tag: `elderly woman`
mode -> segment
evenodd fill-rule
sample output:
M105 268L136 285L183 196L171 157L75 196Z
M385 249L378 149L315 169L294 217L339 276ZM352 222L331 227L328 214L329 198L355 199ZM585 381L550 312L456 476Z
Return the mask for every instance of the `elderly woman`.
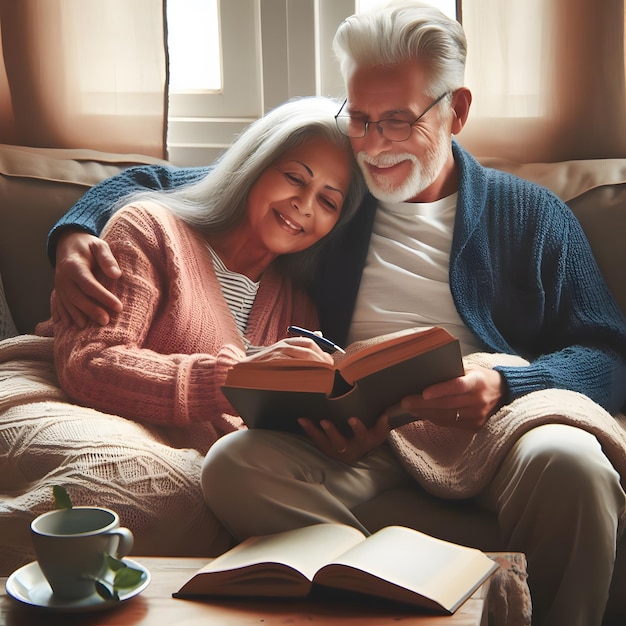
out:
M103 235L121 266L121 277L100 276L122 304L105 327L93 322L81 328L51 319L39 326L37 335L7 340L0 364L6 381L24 381L4 403L5 421L0 420L0 475L12 476L12 494L0 502L0 554L7 569L32 559L28 525L33 516L50 508L53 485L64 485L76 505L95 504L116 510L135 535L135 554L214 555L226 549L232 540L207 507L200 488L200 470L205 451L222 435L243 425L219 389L231 364L254 355L255 348L273 346L276 351L316 359L329 359L309 338L286 338L288 323L318 329L316 313L306 293L306 282L327 239L337 232L357 208L365 189L347 139L337 130L334 118L339 103L325 98L303 98L282 105L248 127L215 165L175 192L148 192L125 198L107 224Z
M182 445L205 451L218 437L243 425L219 390L230 367L258 347L277 343L275 350L314 360L331 358L306 338L285 339L288 324L317 328L317 315L302 286L328 234L348 219L360 202L364 187L353 160L348 140L337 131L334 120L337 103L326 98L303 98L282 105L251 125L203 178L173 192L147 192L125 199L102 233L122 269L121 277L104 283L124 305L105 327L93 323L84 328L48 321L37 332L55 334L55 361L61 387L77 403L172 430Z

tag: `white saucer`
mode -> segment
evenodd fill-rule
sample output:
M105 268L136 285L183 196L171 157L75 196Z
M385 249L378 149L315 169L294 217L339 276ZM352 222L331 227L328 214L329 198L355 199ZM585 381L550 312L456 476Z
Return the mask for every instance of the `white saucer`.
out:
M142 592L149 584L151 577L149 571L142 565L130 559L124 558L124 562L131 567L141 570L144 574L139 584L132 588L123 590L119 593L120 601L112 599L105 600L95 592L88 597L77 600L67 600L56 598L36 561L30 563L18 569L9 576L6 583L6 591L14 599L31 606L66 612L86 612L111 608L118 605L122 602L130 599Z

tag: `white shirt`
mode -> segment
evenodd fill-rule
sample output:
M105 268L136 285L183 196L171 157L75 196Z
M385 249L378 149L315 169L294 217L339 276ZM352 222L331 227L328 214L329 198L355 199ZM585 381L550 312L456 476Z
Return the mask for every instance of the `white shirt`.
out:
M432 203L379 203L348 339L349 343L355 341L412 327L429 326L442 326L459 339L463 355L484 349L478 340L463 323L454 305L449 286L449 261L456 208L457 193Z

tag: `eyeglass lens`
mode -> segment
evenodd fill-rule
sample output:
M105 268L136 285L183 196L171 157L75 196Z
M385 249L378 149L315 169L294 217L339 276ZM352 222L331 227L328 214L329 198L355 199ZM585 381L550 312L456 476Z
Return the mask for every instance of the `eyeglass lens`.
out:
M368 127L373 125L382 136L391 141L405 141L410 137L413 125L417 123L426 113L443 99L448 93L444 93L433 101L414 121L410 122L391 118L377 121L367 121L352 118L350 115L341 114L346 102L342 106L340 111L335 118L338 127L341 132L352 138L360 138L366 135Z

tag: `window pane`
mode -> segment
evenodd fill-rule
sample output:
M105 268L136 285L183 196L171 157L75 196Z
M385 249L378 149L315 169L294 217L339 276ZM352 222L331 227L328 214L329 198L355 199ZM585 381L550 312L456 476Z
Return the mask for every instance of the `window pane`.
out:
M222 73L221 50L219 30L219 13L218 0L168 0L167 5L168 38L170 81L170 93L179 93L205 91L220 91L222 87Z

